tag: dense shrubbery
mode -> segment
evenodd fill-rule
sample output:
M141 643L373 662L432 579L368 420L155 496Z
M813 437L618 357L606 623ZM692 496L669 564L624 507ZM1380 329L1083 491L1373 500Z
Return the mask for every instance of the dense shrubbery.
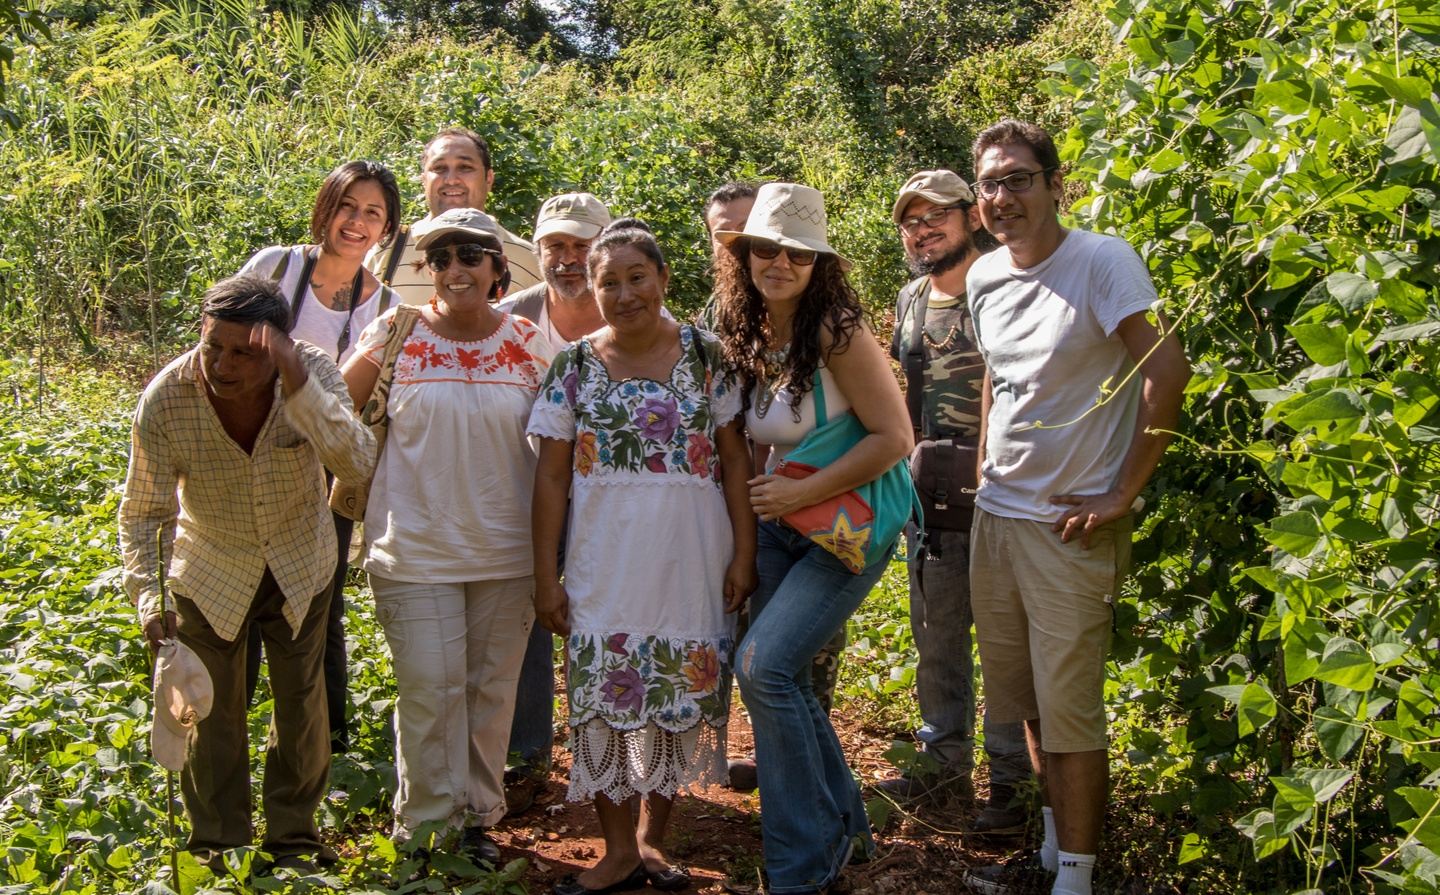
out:
M1440 14L1420 3L1300 1L1262 4L1116 2L1108 12L1124 34L1128 57L1105 67L1070 61L1055 92L1078 112L1065 148L1075 178L1092 186L1074 212L1086 226L1120 231L1144 253L1197 365L1181 439L1155 484L1137 596L1125 606L1128 637L1114 680L1128 779L1148 792L1153 809L1187 831L1178 858L1198 868L1238 868L1249 889L1430 892L1440 885L1439 619L1436 614L1436 540L1440 530L1440 415L1437 370L1440 150ZM1241 850L1227 833L1232 824L1249 840Z

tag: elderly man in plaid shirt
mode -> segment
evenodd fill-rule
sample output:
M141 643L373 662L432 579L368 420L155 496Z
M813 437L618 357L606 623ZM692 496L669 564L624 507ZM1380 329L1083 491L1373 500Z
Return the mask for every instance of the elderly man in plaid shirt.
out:
M245 682L245 642L250 624L260 626L269 658L275 703L262 792L267 834L262 845L278 865L306 868L335 857L321 844L314 814L327 784L330 756L327 711L322 675L327 603L336 544L325 488L324 467L344 480L367 481L375 462L375 437L358 421L340 371L322 350L289 338L290 310L274 286L263 278L239 275L216 284L204 297L200 344L164 368L147 387L136 410L120 529L126 588L137 603L144 635L152 647L175 635L200 656L214 681L215 705L191 737L181 788L192 830L187 848L214 868L223 850L252 844ZM157 566L165 561L173 589L172 611L162 612Z

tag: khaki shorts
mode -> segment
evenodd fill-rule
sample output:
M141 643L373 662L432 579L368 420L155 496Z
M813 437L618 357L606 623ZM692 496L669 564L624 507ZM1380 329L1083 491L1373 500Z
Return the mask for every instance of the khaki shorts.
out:
M971 545L971 599L982 666L987 719L997 723L1040 719L1043 751L1062 753L1104 750L1107 746L1104 699L1105 665L1113 622L1113 601L1130 562L1132 519L1129 515L1092 532L1090 549L1082 549L1078 537L1064 544L1049 523L998 516L976 509Z

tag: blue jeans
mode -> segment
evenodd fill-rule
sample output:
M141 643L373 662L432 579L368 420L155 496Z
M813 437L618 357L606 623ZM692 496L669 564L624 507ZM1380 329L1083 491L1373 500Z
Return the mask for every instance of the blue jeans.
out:
M836 558L804 537L776 522L760 523L757 562L759 585L750 602L751 626L739 648L735 674L752 721L762 807L761 820L768 891L779 894L814 892L830 884L844 867L852 844L868 854L874 845L860 792L830 721L816 699L810 676L813 657L846 622L882 575L887 563L877 562L860 575L851 574Z
M530 633L521 668L516 701L508 748L509 754L519 756L518 768L527 773L547 774L552 762L553 723L555 691L553 663L554 651L554 635L537 622Z
M913 636L919 656L916 678L922 725L917 735L927 751L943 766L942 775L968 777L974 768L975 680L971 631L973 624L969 578L969 532L935 530L928 532L933 557L916 548L914 530L909 528L910 617ZM984 721L984 748L991 763L991 784L1013 787L1031 774L1023 723L995 723Z

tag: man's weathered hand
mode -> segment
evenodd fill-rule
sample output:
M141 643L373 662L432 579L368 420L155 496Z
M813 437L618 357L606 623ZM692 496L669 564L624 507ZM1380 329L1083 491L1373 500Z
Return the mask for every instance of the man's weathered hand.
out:
M1062 517L1053 524L1052 530L1060 533L1062 542L1068 542L1078 534L1083 548L1089 549L1091 534L1100 527L1131 512L1132 502L1114 491L1093 495L1055 495L1050 498L1051 504L1071 506Z
M172 610L160 616L156 616L147 621L144 627L144 636L152 652L158 652L161 642L168 639L174 639L177 635L177 616Z
M288 397L303 387L307 379L307 374L293 340L289 335L267 321L262 321L254 324L251 331L251 346L271 359L280 374L283 394Z

